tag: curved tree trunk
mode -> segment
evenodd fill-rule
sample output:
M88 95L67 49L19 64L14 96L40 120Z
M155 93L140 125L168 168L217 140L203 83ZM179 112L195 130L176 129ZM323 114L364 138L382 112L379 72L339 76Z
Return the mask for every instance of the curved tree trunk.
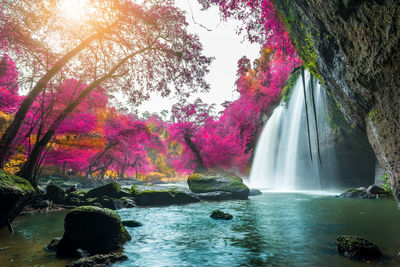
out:
M201 156L200 152L195 143L191 140L191 136L189 133L185 133L184 136L184 138L185 142L194 154L196 157L198 165L195 171L196 172L203 172L207 171L207 169L204 164L204 162Z
M83 41L76 47L63 56L60 60L56 62L53 66L37 83L34 87L29 93L23 101L14 119L2 136L0 140L0 168L4 167L12 148L14 140L17 135L20 128L28 112L34 101L42 90L46 87L48 83L61 69L64 66L75 56L80 52L86 48L92 41L100 38L107 32L104 30L91 36Z
M18 175L30 181L35 188L37 185L36 177L33 177L33 172L44 149L48 144L54 135L56 131L61 124L70 113L96 88L104 81L112 77L117 70L131 58L136 55L146 50L150 49L150 47L146 47L148 48L141 49L124 58L117 64L105 75L99 79L95 81L90 85L74 100L62 111L47 131L40 140L36 142L34 147L30 155Z

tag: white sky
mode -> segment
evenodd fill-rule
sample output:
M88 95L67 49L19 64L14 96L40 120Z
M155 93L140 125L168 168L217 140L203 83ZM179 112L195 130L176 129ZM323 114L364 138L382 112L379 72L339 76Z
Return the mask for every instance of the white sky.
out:
M210 67L210 73L205 77L211 88L208 93L198 93L192 95L192 99L199 97L205 102L209 104L216 103L216 112L222 110L221 105L226 100L234 100L238 98L238 93L234 91L234 85L236 78L237 62L241 57L245 55L252 61L259 56L260 45L242 41L243 37L236 35L236 22L232 20L220 22L220 17L218 9L214 7L206 11L201 11L200 6L196 0L176 0L176 5L187 12L187 20L189 24L189 31L199 35L200 41L203 45L205 55L216 57ZM139 114L141 114L145 111L154 112L159 112L163 110L170 111L171 107L178 100L171 98L163 98L156 94L152 94L150 100L142 103L138 108ZM214 30L209 31L194 23L191 15L188 1L190 1L190 5L192 9L195 22Z

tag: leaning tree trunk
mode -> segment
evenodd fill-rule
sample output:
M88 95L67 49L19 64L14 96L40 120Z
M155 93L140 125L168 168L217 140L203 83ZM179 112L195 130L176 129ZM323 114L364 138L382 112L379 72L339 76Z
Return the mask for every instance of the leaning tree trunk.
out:
M2 136L0 140L0 168L4 167L7 160L11 151L13 143L24 120L28 112L34 101L42 90L46 87L49 82L61 69L64 66L75 56L80 52L86 48L92 41L100 38L106 33L106 29L93 35L83 41L76 47L63 56L60 60L55 63L51 69L47 71L45 75L39 80L32 90L31 90L22 103L14 119Z
M207 171L207 169L204 164L204 162L201 156L200 152L195 143L191 140L191 136L189 133L185 133L184 136L184 138L185 142L194 154L196 157L198 165L195 171L196 172L202 172Z
M61 124L70 113L96 88L104 81L112 77L117 70L123 65L131 58L136 55L149 49L151 47L147 47L137 51L129 55L124 58L117 64L105 75L99 79L95 81L90 85L74 100L63 110L40 140L36 142L34 147L30 155L18 175L30 181L35 188L37 185L36 177L33 177L33 172L36 165L44 149L48 144L54 135L56 131Z

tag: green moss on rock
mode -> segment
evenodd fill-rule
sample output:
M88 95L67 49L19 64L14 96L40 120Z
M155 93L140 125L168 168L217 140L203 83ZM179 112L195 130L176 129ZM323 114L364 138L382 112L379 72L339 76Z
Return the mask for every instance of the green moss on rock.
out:
M281 95L281 103L287 103L287 101L289 98L298 78L301 74L301 70L302 69L298 68L291 73L282 90Z
M6 173L4 170L0 169L0 190L17 190L21 192L23 194L31 194L35 192L35 190L32 186L27 180L17 176Z
M247 199L249 194L249 190L247 186L243 182L241 178L232 172L220 171L211 171L203 173L195 173L189 176L187 182L191 191L195 193L205 193L219 191L228 192L232 193L232 197L238 199Z
M285 24L291 38L293 45L298 53L303 62L303 66L307 69L316 77L322 82L321 76L318 70L318 62L316 50L313 43L312 37L310 33L310 29L306 26L298 13L292 6L291 1L285 0L274 1L277 8L282 19Z
M91 254L108 253L116 251L122 248L123 243L132 239L131 237L123 225L118 214L112 210L105 208L100 208L92 206L82 206L73 210L66 215L64 226L65 230L64 235L57 247L57 255L70 257L75 255L76 249L80 248L86 250Z
M377 118L379 114L379 113L376 109L372 109L368 114L369 119L373 122L376 122Z
M0 169L0 228L3 228L7 226L9 222L12 222L16 216L20 213L26 204L31 200L35 193L35 190L28 181L20 177L6 173L5 171Z

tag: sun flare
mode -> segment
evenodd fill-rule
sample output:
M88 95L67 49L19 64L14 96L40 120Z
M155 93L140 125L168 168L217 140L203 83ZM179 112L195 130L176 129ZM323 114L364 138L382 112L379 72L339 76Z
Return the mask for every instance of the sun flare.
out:
M65 0L60 3L59 9L63 17L76 22L82 21L87 19L88 15L89 15L93 12L92 11L89 5L89 1L87 0Z

